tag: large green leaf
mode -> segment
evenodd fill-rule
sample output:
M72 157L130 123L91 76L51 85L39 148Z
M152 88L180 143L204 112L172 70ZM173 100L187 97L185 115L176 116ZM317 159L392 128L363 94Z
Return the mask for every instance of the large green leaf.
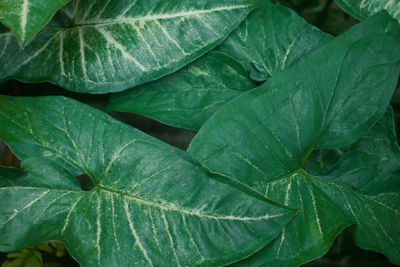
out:
M72 254L83 266L164 266L212 266L230 263L248 256L272 240L278 234L295 212L265 199L253 197L223 183L193 162L187 153L174 148L112 118L102 112L75 101L61 97L27 98L15 98L3 96L0 100L0 138L8 143L14 153L22 160L27 175L17 178L2 179L0 191L0 251L12 251L50 240L62 240ZM83 191L75 177L83 173L87 174L95 184L92 191Z
M205 0L194 1L186 0L165 1L161 0L143 0L131 1L75 0L61 10L53 21L42 31L23 50L18 47L16 38L9 33L0 34L0 80L12 78L28 82L49 81L75 92L102 93L121 91L158 78L175 71L207 52L225 39L227 35L243 21L253 6L246 0L225 0L221 1Z
M400 22L400 1L396 0L335 0L338 5L345 11L356 18L362 20L382 10L386 10L392 17L396 19Z
M249 79L247 74L239 63L229 57L217 52L211 52L183 69L166 77L131 90L113 95L110 99L107 108L110 110L114 110L138 113L161 121L174 126L198 130L203 124L208 119L213 115L218 108L231 99L257 86Z
M22 47L38 32L47 24L56 11L69 2L71 0L50 0L52 1L44 0L2 0L0 3L0 21L7 25L18 39Z
M112 96L108 106L108 110L124 111L138 113L161 121L174 126L198 130L205 121L223 104L246 91L255 87L248 77L248 75L232 57L242 64L255 80L265 80L290 66L305 54L332 38L303 21L296 13L284 7L271 4L266 1L259 1L260 5L224 43L219 50L232 58L213 53L196 61L184 69L164 78L128 91Z
M362 134L384 114L398 79L400 60L400 26L384 11L367 20L303 58L294 66L270 79L267 83L227 103L203 126L189 148L189 152L205 167L214 173L219 173L241 185L245 185L272 199L294 207L301 208L300 212L275 241L245 262L250 265L294 266L320 256L325 253L338 233L348 225L357 224L356 242L359 246L383 253L395 263L400 263L400 225L392 222L400 220L400 208L397 195L369 196L340 183L307 173L303 167L308 155L315 149L338 148L356 141Z
M356 189L369 194L376 194L390 192L400 192L400 149L397 143L395 134L393 112L390 107L384 117L369 130L355 143L349 146L340 149L315 151L308 159L305 167L308 172L338 182L346 184Z

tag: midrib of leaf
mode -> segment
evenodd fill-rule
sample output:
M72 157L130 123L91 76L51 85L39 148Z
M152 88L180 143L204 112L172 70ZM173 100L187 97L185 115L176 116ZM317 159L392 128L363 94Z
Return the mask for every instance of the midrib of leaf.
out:
M331 105L332 107L332 102L335 96L337 85L338 87L338 82L341 72L341 66L336 77L336 81L324 115L323 122L324 128L323 126L317 138L315 139L313 144L309 146L305 153L300 157L300 166L285 173L269 181L269 182L273 182L279 180L297 173L306 173L305 166L307 160L316 147L319 142L324 136L329 127L334 120L335 116L333 114L330 120L326 123L326 118L330 115ZM253 130L250 128L245 131L241 131L239 135L234 138L240 140L240 136L245 136L249 132ZM260 125L264 123L269 117L273 115L275 111L273 111L263 118L263 119L260 123ZM237 182L241 182L235 178L210 170L213 173L220 175L225 176ZM219 153L223 151L230 144L226 144L226 146L221 148L217 151L216 151L214 155ZM207 167L203 164L212 159L213 155L211 155L208 159L201 163L202 166L207 169ZM297 89L292 91L294 95L298 89L299 90L301 88L295 88ZM340 102L341 104L340 106L345 102L346 98ZM340 107L334 112L336 113L340 111ZM264 195L262 192L256 191L258 193ZM351 50L349 49L346 55ZM350 91L347 95L348 96L350 95ZM258 90L256 88L252 90ZM341 65L343 64L343 59ZM342 57L345 58L346 56ZM252 189L251 187L248 188Z
M176 212L182 215L194 216L199 218L223 221L240 221L244 222L265 220L282 216L284 214L271 215L267 215L259 217L251 217L220 216L212 214L206 214L199 212L201 210L188 210L178 206L171 206L159 203L153 200L145 200L129 193L114 189L101 186L97 186L90 192L81 192L69 190L35 187L28 187L14 186L16 187L0 188L0 190L8 190L12 188L17 189L30 189L44 191L40 195L15 213L11 215L8 219L4 221L3 225L14 219L19 214L30 207L50 193L55 191L65 193L50 202L46 209L41 212L43 212L53 203L64 197L68 194L72 193L77 195L77 199L71 206L66 214L61 232L63 234L69 223L69 219L72 213L83 199L91 198L93 195L97 195L98 203L100 203L102 198L102 192L107 192L112 195L116 195L122 199L124 203L124 209L131 226L133 226L130 216L127 200L131 201L137 204L141 204L147 206L158 209L163 214L164 211L169 212ZM99 209L97 209L98 220L96 224L99 229L97 230L98 238L101 231L101 225L100 218L101 214ZM139 244L137 244L142 252L146 254L145 249ZM113 205L113 201L111 201L110 205L112 205L112 210L114 210ZM99 246L99 241L98 239L95 246ZM131 227L132 234L136 233ZM137 233L134 238L138 241ZM149 258L145 257L150 262Z
M350 203L346 197L346 193L343 191L344 189L351 190L348 186L342 185L328 180L323 178L324 177L317 177L307 173L308 172L304 172L304 173L308 178L320 181L324 183L328 184L333 187L339 188L339 189L343 196L343 198L347 204L348 207L357 223L360 224L360 223L357 217L358 217L355 213L353 208L350 204ZM378 204L383 206L388 209L397 214L400 215L400 210L396 210L382 202L377 200L376 199L375 197L367 194L361 193L356 191L353 195L358 195L363 197ZM366 202L361 200L364 204L364 207L369 211L371 216L379 227L380 227L382 231L388 238L394 245L395 243L393 240L390 235L389 236L376 217L374 213L369 207L369 206ZM327 198L332 204L336 205L336 203L329 198L328 196ZM398 252L400 255L400 248L395 248ZM320 190L320 192L324 194L324 190Z
M357 19L362 20L373 14L378 12L381 10L386 10L391 16L399 21L400 19L400 13L398 8L400 3L396 0L360 0L356 1L342 0L334 0L344 11L348 13Z
M383 253L396 262L400 254L398 250L387 250L391 246L395 246L398 238L391 238L378 223L386 226L388 230L398 233L399 228L391 224L382 214L397 217L398 212L386 209L372 201L372 197L340 183L332 183L320 177L307 173L305 163L314 149L338 148L352 143L381 116L389 101L397 76L392 69L396 67L399 60L388 61L395 58L393 47L380 45L389 53L362 59L364 64L352 69L351 62L359 49L366 49L374 41L379 40L373 26L381 30L381 36L389 32L392 26L395 45L399 41L397 24L389 18L387 14L381 13L382 22L367 26L357 34L342 35L298 62L294 67L277 75L258 89L254 89L229 103L218 112L206 123L192 142L189 152L200 161L203 167L215 172L224 173L227 178L233 177L264 196L292 207L301 208L301 212L285 227L279 239L259 253L244 262L254 266L275 265L296 265L320 256L326 252L337 234L349 225L359 223L357 230L357 244ZM393 74L376 86L382 86L381 90L373 91L373 86L362 82L367 76L364 71L379 72L384 65L387 73ZM358 114L356 97L363 88L365 94L369 93L374 101L371 105L375 105L369 115ZM300 76L301 70L307 69L307 63L312 74L329 77L330 81L319 80L307 82L307 76ZM338 119L351 112L348 102L354 105L351 120L339 124ZM326 66L326 60L336 62L331 64L335 68L325 72L318 69ZM371 220L369 213L381 210L380 219ZM386 243L376 244L374 238L386 239ZM310 96L311 106L303 103L306 96ZM328 52L341 51L329 59ZM303 231L305 238L298 238L298 231ZM357 39L353 36L368 36L368 39ZM298 188L293 187L293 179L297 180ZM367 232L375 231L372 239ZM297 115L305 121L298 121ZM377 59L387 59L383 63ZM229 134L232 128L235 134ZM349 205L344 205L347 198ZM229 163L235 165L226 167ZM349 74L350 69L354 72Z
M104 186L100 184L98 179L93 178L87 170L87 174L91 179L94 184L94 189L90 192L81 192L70 190L59 189L40 187L28 187L16 186L10 187L0 188L0 190L5 190L11 188L31 189L40 190L63 192L88 195L92 194L96 192L106 191L123 197L132 200L137 203L143 204L147 206L155 207L161 210L176 212L198 217L203 218L219 220L246 221L256 221L279 217L284 214L273 215L269 215L258 217L246 217L224 216L220 216L212 214L204 214L198 211L201 210L188 210L176 205L172 206L160 203L162 201L144 199L139 197L136 195L129 192L120 190L113 188ZM66 154L60 154L66 159L67 159ZM106 176L106 172L103 172L102 178ZM108 165L108 166L112 166L112 159ZM57 151L53 150L55 152Z
M305 165L307 160L318 144L324 136L328 129L335 119L335 115L340 112L343 105L346 101L349 96L351 96L351 91L347 92L346 96L339 102L339 107L335 110L333 114L331 114L332 104L334 98L335 98L337 90L339 80L342 72L344 60L351 51L351 46L346 52L341 60L336 77L334 86L325 111L323 118L323 123L322 121L323 126L314 142L301 157L301 166L299 169L299 171L305 172ZM328 121L326 120L329 115L332 118ZM293 90L293 94L295 94L297 90ZM298 122L296 117L296 124L298 127ZM295 89L300 90L300 87ZM296 173L296 170L292 171ZM359 74L362 72L360 70ZM288 100L291 101L291 99ZM299 137L299 131L298 134Z
M307 172L304 165L317 143L316 141L303 156L304 160L300 168L281 175L278 177L268 181L266 185L266 191L262 192L254 187L248 185L233 177L223 174L222 175L248 188L254 192L266 197L268 197L269 188L281 181L287 181L287 189L286 191L284 205L291 205L288 203L289 193L292 183L291 179L295 178L297 182L306 184L313 203L316 222L318 226L322 239L327 242L318 214L318 209L317 204L311 183L312 181L316 181L324 183L338 189L341 193L351 213L353 218L357 224L362 224L359 220L354 210L346 196L348 193L344 192L353 190L346 185L333 182L323 177L318 177ZM379 227L384 235L394 244L396 243L385 229L380 223L371 209L369 205L363 198L367 199L376 203L386 208L399 215L400 215L400 211L393 208L378 200L373 196L361 192L355 191L351 193L353 196L357 196L358 200L364 204L364 208L368 211L375 222ZM317 187L319 195L324 195L326 198L332 205L337 207L337 212L341 213L344 217L348 217L340 209L344 207L338 206L337 202L333 199L321 189ZM280 246L277 253L279 254L280 249L285 239L285 232L287 226L283 228L280 238L281 239ZM395 248L395 249L400 256L400 248ZM296 207L302 210L304 210L304 207ZM220 173L211 171L213 173L221 175ZM379 244L384 241L378 240ZM302 179L295 176L300 175ZM376 252L380 250L375 247ZM379 252L384 253L384 250Z
M211 13L231 10L238 9L242 9L251 7L251 5L238 5L234 6L227 6L210 9L204 10L189 11L176 13L166 14L158 14L148 15L141 17L128 17L106 20L99 20L80 22L74 23L74 25L68 28L85 27L98 26L102 26L118 24L132 24L138 22L142 22L163 20L176 18L183 17L196 16Z
M323 126L318 136L315 140L313 144L308 148L307 152L302 155L301 160L302 163L301 168L304 172L304 169L306 162L310 155L315 149L315 148L324 136L324 135L331 125L335 118L335 114L336 114L340 111L343 104L346 100L349 95L351 95L351 92L347 92L347 94L345 98L341 100L339 108L338 107L333 115L330 114L332 106L332 102L335 97L337 90L339 80L342 72L344 60L351 51L351 49L352 45L346 52L343 57L339 66L331 96L330 96L327 107L324 113L323 120L322 125L323 123ZM326 121L327 117L329 116L331 115L331 119L327 122Z
M315 176L308 174L305 168L306 163L312 152L313 152L320 141L324 136L324 135L329 128L335 117L335 114L332 115L330 113L332 102L335 96L339 78L340 76L344 59L351 49L349 49L344 56L341 62L339 70L336 79L335 84L324 115L323 122L324 128L323 126L319 134L312 144L300 158L300 166L285 173L279 176L268 181L268 184L272 183L296 174L305 174L303 175L315 178ZM255 192L264 196L264 193L254 189L254 188L243 183L237 179L221 173L210 170L208 170L212 173L227 177L232 180L245 186ZM245 131L241 131L241 134L240 134L234 138L240 140L240 137L245 135L253 129L250 128ZM334 113L338 113L341 109L342 104L346 101L346 97L350 95L351 92L348 92L347 96L340 102L340 107ZM275 111L272 111L259 123L262 124L266 121L268 117L273 115ZM201 163L201 164L205 169L209 169L203 164L205 163L213 158L212 154L208 159ZM223 151L230 144L226 144L226 146L219 149L214 155L215 155ZM326 123L326 118L331 115L331 119ZM300 90L300 88L296 88L293 92L295 95L296 90ZM320 179L326 180L324 177ZM258 90L256 88L252 90Z
M258 9L253 11L242 23L216 50L232 60L232 64L226 64L227 67L239 64L246 71L238 75L243 75L248 79L258 75L268 79L287 68L306 54L331 38L327 35L307 24L297 15L282 6L276 6L263 1L257 1ZM194 85L192 95L174 89L185 87L185 85L170 83L175 79L185 79L192 74L185 69L174 74L140 87L128 91L122 94L112 96L109 101L108 110L138 113L178 127L187 128L198 130L203 123L224 103L236 96L222 91L205 98L200 106L197 101L192 107L202 106L206 109L207 105L214 110L197 116L197 122L193 122L192 117L194 112L189 110L190 104L193 100L195 93L201 90ZM216 63L198 60L197 66L201 70L207 70L213 67L219 70L222 68L214 67ZM149 107L140 104L141 100L162 104ZM285 25L288 32L281 37L280 24ZM172 99L179 98L180 102L164 100L164 94ZM252 87L240 86L244 92L254 88L256 84ZM216 71L215 76L224 77L222 73ZM166 89L157 92L157 87ZM193 75L192 79L196 80L197 76ZM179 109L183 115L179 116ZM231 83L224 82L232 87ZM209 84L214 82L210 79ZM220 101L221 97L224 101Z
M222 41L234 27L233 22L226 22L221 25L221 29L215 29L214 23L232 13L239 13L243 16L248 13L253 5L244 1L220 3L220 6L211 7L207 5L198 6L196 11L196 5L183 6L177 10L169 7L167 11L156 11L146 5L146 10L139 10L141 4L137 7L135 1L118 8L115 19L104 15L110 2L93 1L91 4L80 1L75 1L61 11L70 23L57 22L47 27L28 45L26 50L3 57L5 66L10 62L19 62L12 70L8 65L8 72L3 75L5 79L13 78L28 79L50 80L74 91L98 92L119 91L154 80L172 72L192 61ZM50 56L59 63L54 70L45 68L35 74L24 72L35 62L46 56ZM183 19L184 26L193 29L193 40L180 39L182 34L176 33L173 28L176 23L182 24ZM145 52L139 55L128 41L122 41L117 30L109 28L116 24ZM77 55L73 60L65 60L70 48L64 46L68 41L76 47ZM2 42L4 51L12 50L7 40L3 38ZM161 42L150 41L150 38L156 38L160 36L152 36L156 32L163 38ZM99 70L96 74L91 68L92 64L98 66ZM98 43L91 43L94 37L98 38ZM162 54L167 51L177 56ZM83 7L87 8L82 13L79 8ZM126 69L120 64L127 64ZM94 14L95 8L99 15ZM139 8L136 13L133 8ZM160 48L164 43L166 48ZM115 73L121 69L120 74Z
M356 206L361 202L363 207L368 213L385 237L395 246L396 243L376 216L370 205L369 201L373 202L385 208L398 215L400 215L400 211L395 209L376 199L376 197L360 192L354 191L346 185L336 183L322 177L314 176L302 168L277 179L268 182L264 196L269 198L269 188L283 180L286 185L285 201L281 201L286 205L291 205L288 201L289 197L292 193L290 193L293 179L297 182L298 187L302 184L307 187L307 194L311 197L313 208L313 213L315 217L315 221L321 237L324 242L330 242L327 238L328 233L325 230L332 230L326 227L330 226L320 221L319 210L323 205L323 204L316 200L315 195L324 196L324 199L329 201L332 206L336 207L335 212L352 221L358 225L363 225L365 220L366 219L359 219L360 215L350 203L348 197L356 198L358 202L354 203ZM346 204L346 207L340 206L337 199L333 199L323 188L319 188L315 183L321 183L329 185L332 188L336 188L341 193L342 197ZM280 244L277 253L277 257L285 239L285 231L287 227L292 227L289 223L282 231ZM344 213L342 208L346 208L350 211L351 215ZM306 212L306 209L302 205L298 207L302 212ZM378 243L386 242L388 241L379 240L380 235L377 233ZM386 253L377 247L373 250L383 253ZM394 246L397 254L400 255L400 249ZM299 192L301 198L306 196Z
M258 217L246 217L224 216L220 216L212 214L206 214L199 212L201 210L191 210L185 209L179 206L173 205L175 206L166 205L154 200L147 200L120 190L119 190L99 185L95 187L97 187L99 191L103 190L114 194L119 195L125 198L132 200L137 203L143 204L147 206L155 207L161 210L180 213L202 218L218 220L247 221L255 221L264 220L281 216L282 215L269 215Z
M281 222L285 216L283 206L258 198L255 203L280 206L282 210L271 211L267 206L264 210L248 207L244 212L240 207L242 201L253 201L238 191L237 204L234 206L236 195L227 190L226 195L233 202L226 202L226 198L219 196L225 192L219 189L217 194L207 195L208 191L203 189L228 186L215 180L203 170L183 152L152 139L139 132L127 133L128 127L76 102L65 105L66 99L58 99L62 104L56 104L51 100L41 100L58 110L41 115L43 104L29 105L21 104L18 111L18 100L7 104L12 111L3 110L6 116L0 115L0 120L14 131L15 138L0 130L10 144L23 163L28 172L14 183L5 181L1 194L4 198L18 194L24 196L2 218L3 222L19 210L7 225L1 226L1 230L8 233L10 228L35 212L30 228L40 227L48 222L55 226L52 232L41 236L37 231L25 230L33 237L26 241L23 233L21 238L7 235L9 239L18 239L18 241L2 242L3 247L22 247L36 238L38 243L47 239L59 239L66 243L72 254L83 264L108 265L111 261L118 264L125 261L125 254L140 265L160 265L160 257L171 265L204 265L214 261L217 265L231 262L225 254L214 256L214 252L219 246L232 248L233 255L238 255L236 247L244 239L255 240L254 245L257 249L274 238L286 222ZM81 191L78 182L74 179L76 175L91 172L97 182L91 191ZM197 231L207 231L206 227L225 227L221 235L232 239L232 244L217 236L207 237L211 245L205 244L203 236L196 235ZM81 131L81 123L75 121L77 107L82 107L80 114L85 113L85 120L95 116L100 122L87 126L89 130ZM254 235L262 225L269 230L271 221L282 223L277 231L268 235L269 241L258 241L266 235ZM189 172L179 180L183 186L205 191L200 195L183 194L182 189L174 180L180 170ZM152 168L130 170L129 166L134 166L142 160L148 160ZM48 153L48 148L42 149L38 139L52 146L57 152ZM38 148L32 154L23 148L24 144ZM229 234L237 227L244 229L240 236ZM90 253L89 259L80 253L81 249L87 249ZM104 140L109 140L111 144L103 148L99 147ZM45 168L35 169L38 161L43 163ZM95 156L91 151L92 146L100 153ZM168 161L155 165L151 163L164 159ZM58 191L58 188L72 189L73 193L69 191ZM80 236L76 238L70 235L80 231ZM168 190L171 185L176 185L171 194ZM244 251L250 255L253 251L246 247ZM43 181L43 177L50 177L49 183ZM159 232L152 237L152 228ZM161 192L159 186L165 186L166 190ZM198 224L205 225L201 230L197 228ZM77 166L69 162L69 158L73 159ZM118 231L118 227L124 227L124 232ZM186 244L182 253L182 241ZM98 136L101 127L103 135ZM136 149L142 152L136 156ZM233 206L231 210L223 205ZM154 157L146 157L154 152ZM198 245L198 250L191 251ZM106 157L102 159L103 150ZM244 233L248 230L248 238ZM29 145L24 141L29 139ZM83 137L89 138L84 142ZM175 196L181 193L182 197Z
M25 40L26 30L27 17L28 9L28 0L24 0L22 4L21 13L21 21L20 25L22 37L23 40Z
M86 44L83 35L83 29L81 28L90 27L96 29L105 39L108 43L114 45L122 54L126 58L133 62L144 72L150 71L144 66L132 55L127 51L125 47L121 44L106 30L101 27L119 24L124 24L132 26L138 33L141 39L146 40L141 34L140 29L136 27L136 23L142 23L150 21L155 21L162 30L168 39L174 43L184 56L185 55L189 54L180 46L178 42L171 37L166 29L157 21L162 20L174 19L184 17L197 16L199 19L200 15L237 9L243 9L251 7L251 5L233 5L231 6L218 7L213 9L190 11L167 14L155 14L142 17L128 17L109 20L99 20L82 22L78 22L71 26L66 28L50 28L58 31L41 49L25 62L20 66L22 66L38 55L54 40L56 36L64 31L69 31L77 29L80 41L81 65L84 73L82 81L91 82L96 82L89 79L86 73L85 53L84 52ZM201 20L206 26L212 28L206 21ZM148 44L147 49L154 55L152 49ZM61 71L64 76L68 78L65 74L61 66ZM62 67L64 63L61 57L60 62ZM60 49L62 49L62 41L60 41ZM160 69L161 65L157 65L156 69ZM115 84L119 82L111 82ZM109 82L101 81L105 83ZM123 81L119 83L125 83Z

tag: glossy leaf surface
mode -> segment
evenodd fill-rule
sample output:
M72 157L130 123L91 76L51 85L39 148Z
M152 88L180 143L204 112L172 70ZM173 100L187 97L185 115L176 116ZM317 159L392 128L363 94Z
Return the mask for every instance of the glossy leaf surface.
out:
M274 238L293 215L295 211L278 205L261 198L253 197L216 180L200 167L183 151L174 148L112 118L102 112L72 100L60 97L30 98L0 97L0 136L23 162L24 168L28 170L26 175L5 184L0 190L0 236L0 251L11 251L49 240L60 240L64 242L72 255L84 266L122 266L135 265L142 266L153 265L184 266L189 265L212 266L224 264L249 256ZM92 191L83 191L75 177L84 173L95 183Z
M397 143L394 128L394 123L393 110L389 108L384 117L379 121L370 129L355 143L340 149L316 151L308 158L306 165L306 170L315 175L322 176L335 182L346 184L357 190L370 194L375 194L391 192L400 192L400 149Z
M270 79L267 83L233 100L221 108L201 129L189 148L189 152L207 169L247 186L272 199L300 209L300 213L288 225L274 242L243 263L256 266L293 266L323 255L327 250L338 233L351 224L357 224L356 242L359 246L383 253L395 263L400 263L400 225L392 222L400 220L400 206L386 203L398 203L396 195L369 196L340 183L330 181L322 177L314 176L304 171L303 166L310 152L316 149L338 148L354 142L385 113L398 78L400 58L400 31L398 23L382 12L367 20L303 58L294 66Z
M231 99L257 86L248 77L242 66L234 60L220 53L215 52L211 52L179 71L166 77L145 85L112 96L108 104L108 109L121 111L132 112L147 116L175 126L196 130L200 128L206 120L212 116L218 108Z
M69 2L71 0L50 0L52 1L44 0L2 0L0 3L0 21L9 27L20 43L22 47L38 32L47 24L56 11Z
M164 78L119 94L111 97L108 109L112 110L138 113L175 126L198 130L205 121L222 105L237 96L255 87L248 77L252 77L257 80L265 80L290 66L304 55L332 38L302 20L296 13L285 7L271 4L266 1L257 1L261 4L218 49L231 58L216 54L207 55L193 63L188 67ZM241 63L245 67L244 71L234 59Z
M22 50L17 45L17 40L9 33L0 34L0 80L12 78L27 82L49 81L72 91L92 93L103 93L120 91L157 79L178 69L189 63L214 47L225 39L227 35L243 21L252 7L247 0L226 0L220 1L204 0L196 1L182 0L164 1L160 0L116 1L74 1L61 10L54 20Z
M362 20L382 10L386 10L393 18L400 22L400 1L396 0L335 0L338 5L345 11L356 18Z
M325 43L333 37L327 34L307 23L293 11L285 7L271 4L266 1L259 1L259 8L240 25L218 49L218 50L235 59L243 65L253 80L260 81L264 81L272 77L278 73L286 69L302 57Z

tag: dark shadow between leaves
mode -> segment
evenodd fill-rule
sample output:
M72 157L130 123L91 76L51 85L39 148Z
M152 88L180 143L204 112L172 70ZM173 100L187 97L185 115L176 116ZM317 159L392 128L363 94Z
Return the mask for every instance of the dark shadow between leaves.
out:
M95 186L93 182L90 177L86 174L83 174L76 177L78 180L80 184L82 190L85 191L92 191Z

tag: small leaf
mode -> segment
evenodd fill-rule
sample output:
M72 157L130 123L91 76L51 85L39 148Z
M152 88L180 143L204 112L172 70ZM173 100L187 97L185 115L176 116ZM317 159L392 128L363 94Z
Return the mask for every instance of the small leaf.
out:
M92 93L96 94L121 91L159 78L175 71L199 57L223 41L244 19L252 8L247 0L226 0L220 1L206 0L192 1L186 0L166 1L160 0L152 1L150 5L147 0L129 1L119 0L111 1L96 0L92 1L74 1L62 9L51 23L33 39L23 50L16 45L17 40L9 33L0 34L0 81L12 78L27 82L49 81L72 91Z
M138 113L174 126L198 130L205 121L220 107L225 103L244 92L254 88L255 84L251 82L246 71L250 73L250 77L260 80L265 80L290 66L304 55L328 41L331 37L308 24L294 12L282 6L273 5L265 1L260 1L260 7L249 16L242 24L218 49L230 57L213 52L196 61L187 67L169 76L122 93L111 96L107 109L112 110ZM247 70L242 69L234 59L241 63Z
M392 223L400 220L400 207L396 194L374 196L366 195L343 184L310 174L304 170L304 164L311 151L318 149L336 149L354 142L384 114L398 79L400 60L400 27L386 12L381 12L354 27L348 32L334 39L303 58L289 69L277 75L261 86L236 98L222 107L213 117L208 120L196 136L188 150L203 166L213 173L218 173L288 206L300 208L300 212L288 225L276 240L240 265L263 266L288 266L297 265L323 255L339 232L351 224L357 224L356 243L361 247L383 253L394 263L400 263L400 224Z
M71 0L50 0L52 1L44 0L2 0L0 4L0 21L10 28L19 41L21 46L24 47L28 41L42 29L49 21L56 11L69 2Z
M393 111L389 108L382 119L378 122L359 139L356 143L337 150L321 150L311 154L306 163L306 170L311 173L331 180L339 183L346 184L359 191L370 194L375 194L391 192L400 192L400 149L397 143L395 133Z
M380 11L385 10L395 19L400 22L400 2L397 0L335 0L338 5L346 12L358 19L362 20Z
M63 241L73 257L84 266L128 266L134 264L142 266L211 266L227 264L247 257L275 238L296 212L260 197L253 197L219 181L218 176L213 176L196 164L186 152L174 148L112 118L102 112L75 101L61 97L17 98L2 96L0 100L0 138L6 142L21 160L27 172L24 176L3 181L0 190L0 251L10 251L51 240ZM82 191L76 176L85 173L93 180L95 187L92 191Z

